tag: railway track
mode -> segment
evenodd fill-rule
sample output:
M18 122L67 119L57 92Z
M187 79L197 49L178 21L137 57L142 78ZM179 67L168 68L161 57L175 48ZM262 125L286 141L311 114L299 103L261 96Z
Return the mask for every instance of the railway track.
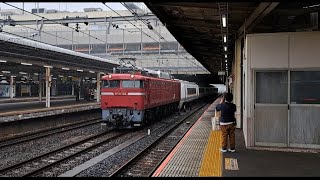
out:
M206 104L199 107L186 117L162 135L152 143L147 146L138 152L138 153L109 175L109 177L116 177L114 176L123 177L150 177L154 173L158 166L162 163L165 158L179 142L192 126L186 126L185 130L180 130L176 131L178 126L180 126L183 122L187 121L193 125L203 112L199 111L206 106Z
M114 148L107 151L99 156L99 160L92 161L90 160L82 164L81 163L81 168L75 168L58 176L61 177L105 177L124 176L128 176L125 172L129 168L142 157L150 154L151 150L161 142L164 138L169 136L171 132L175 131L180 132L179 138L176 134L168 138L175 139L175 143L170 142L171 146L163 147L159 151L163 153L157 157L155 156L146 163L152 169L146 170L142 173L143 169L147 165L138 165L139 173L135 173L141 177L142 175L149 176L156 167L160 164L163 159L180 140L183 136L180 129L176 128L180 126L185 126L187 129L191 127L193 123L198 119L205 110L203 107L208 104L203 104L188 112L184 113L180 116L171 117L167 119L163 120L156 126L151 126L152 131L151 129L150 133L146 133L148 129L144 129L145 134L129 138L125 143L121 144ZM199 114L195 116L195 113L200 110ZM147 171L150 174L145 175ZM188 132L186 130L182 132ZM156 162L158 163L153 163L152 161ZM191 120L193 116L193 120ZM202 110L199 109L203 108ZM128 175L133 176L135 175Z
M115 132L114 130L110 130L110 131L95 135L80 141L63 147L55 150L36 157L19 163L5 168L0 170L0 175L4 176L15 177L33 176L53 166L76 156L82 153L84 153L103 144L113 140L125 134L126 133L120 132Z
M55 150L33 158L13 165L0 170L0 176L16 177L33 176L57 176L75 167L75 164L83 163L84 161L97 156L105 151L109 151L109 158L103 158L102 161L107 161L108 165L106 166L112 166L112 168L102 168L108 171L103 175L97 173L97 176L144 176L149 177L166 156L179 141L183 136L183 134L177 135L170 134L180 125L185 124L189 129L193 123L189 118L195 115L194 113L206 105L202 105L197 108L180 116L177 116L164 121L159 122L157 126L146 127L152 129L151 134L147 134L145 129L142 130L136 138L134 134L123 133L123 131L116 131L112 130L98 135L91 136L76 143L59 148ZM121 145L118 139L125 134L127 135L119 140L128 145L120 147ZM136 139L135 142L129 142L131 138ZM168 146L160 146L161 142L163 142ZM81 176L81 172L73 176ZM192 122L190 124L182 122L186 121ZM169 140L163 141L164 137ZM117 148L117 152L113 150ZM112 146L109 145L111 141ZM142 145L139 145L139 141Z
M101 121L100 117L99 119L95 119L88 121L83 121L76 123L66 125L53 128L49 129L47 129L36 132L26 134L0 140L0 149L3 148L21 143L27 142L33 140L49 136L55 134L73 130L76 129L92 125L97 124L101 122Z

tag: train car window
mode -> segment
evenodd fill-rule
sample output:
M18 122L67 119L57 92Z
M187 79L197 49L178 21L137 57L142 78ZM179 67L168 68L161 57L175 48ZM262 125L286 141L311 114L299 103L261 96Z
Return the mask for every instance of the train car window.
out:
M123 80L122 83L122 87L125 88L142 88L144 87L144 83L143 81L127 80Z
M194 88L187 88L187 94L189 95L196 94L196 89Z
M119 88L120 86L120 80L103 80L102 83L102 87L105 88Z

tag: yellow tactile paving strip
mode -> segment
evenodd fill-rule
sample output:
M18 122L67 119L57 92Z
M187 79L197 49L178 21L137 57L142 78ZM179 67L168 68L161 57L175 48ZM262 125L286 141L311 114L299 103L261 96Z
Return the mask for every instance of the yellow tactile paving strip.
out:
M180 142L169 155L164 161L161 165L151 177L191 177L208 176L215 177L213 176L222 177L222 155L219 149L221 145L221 131L212 131L211 117L214 116L214 110L217 103L213 103L199 119Z
M200 169L199 176L203 177L203 176L207 177L210 176L221 177L222 175L222 154L220 150L219 150L221 146L222 141L222 137L221 131L211 131L209 139L205 149L205 153L203 159Z

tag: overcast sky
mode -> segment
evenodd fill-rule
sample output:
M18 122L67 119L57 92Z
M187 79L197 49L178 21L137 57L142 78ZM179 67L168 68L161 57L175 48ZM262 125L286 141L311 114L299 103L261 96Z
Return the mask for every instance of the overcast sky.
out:
M104 10L110 10L109 8L104 5L100 2L89 3L87 2L39 2L39 8L46 8L47 10L52 9L63 11L68 10L66 11L75 12L73 11L83 12L84 7L85 8L101 8ZM105 3L110 7L115 10L126 10L126 8L121 5L119 1L119 3L115 2ZM37 8L36 3L28 2L24 2L24 8L25 10L30 11L32 10L30 9ZM11 7L1 2L0 4L0 8L3 9L16 9L13 7ZM9 2L7 3L20 8L22 8L23 7L23 3L21 2L15 3Z

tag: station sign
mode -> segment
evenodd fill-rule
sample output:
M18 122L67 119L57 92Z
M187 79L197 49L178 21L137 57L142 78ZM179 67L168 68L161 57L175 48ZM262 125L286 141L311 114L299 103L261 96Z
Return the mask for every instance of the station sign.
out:
M218 75L225 75L225 71L218 71Z

